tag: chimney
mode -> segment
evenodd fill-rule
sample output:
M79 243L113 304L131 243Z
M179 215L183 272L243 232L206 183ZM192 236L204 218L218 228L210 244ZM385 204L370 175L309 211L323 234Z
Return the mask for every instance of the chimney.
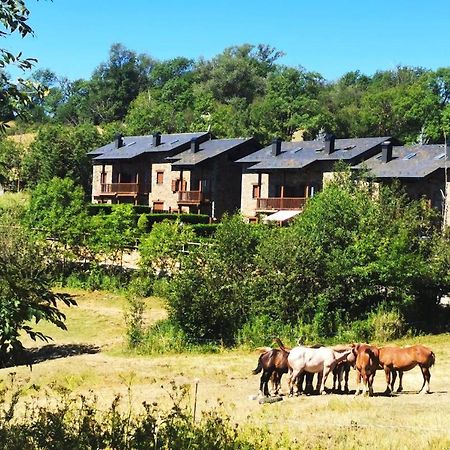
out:
M381 144L382 151L382 155L381 159L383 163L387 163L392 160L392 144L390 141L386 141Z
M123 135L119 133L118 132L115 136L115 148L117 149L123 147L124 145Z
M153 142L152 140L153 147L157 147L157 146L161 145L161 134L162 133L158 132L154 134L153 135Z
M324 138L324 153L330 155L328 154L332 154L335 150L335 137L333 134L329 133L327 133Z
M278 156L281 152L281 145L282 141L281 138L274 138L272 141L272 155L274 156Z
M191 152L194 153L198 152L200 148L200 143L196 138L192 138L191 141Z

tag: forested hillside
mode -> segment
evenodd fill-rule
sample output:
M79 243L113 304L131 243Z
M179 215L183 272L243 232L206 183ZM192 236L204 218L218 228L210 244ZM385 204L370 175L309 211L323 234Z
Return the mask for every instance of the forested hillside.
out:
M45 89L43 98L36 97L29 107L29 116L20 122L19 130L24 130L44 124L77 125L88 123L101 126L115 122L125 127L128 134L147 134L157 130L164 132L180 132L211 128L216 137L230 137L253 135L265 143L275 135L287 140L297 131L306 138L314 137L321 128L332 132L338 137L393 135L410 143L421 139L428 142L437 142L443 139L442 127L450 121L450 67L433 71L418 67L398 67L392 70L380 70L371 76L360 73L355 65L355 71L343 74L338 80L327 80L319 73L309 71L301 67L288 67L277 63L283 53L268 45L253 45L247 44L231 47L209 60L201 58L194 60L183 57L162 61L145 54L138 54L119 43L111 46L108 60L100 63L89 80L68 80L50 69L36 71L30 75L32 81L40 83ZM0 112L1 120L13 119L11 109L4 104Z

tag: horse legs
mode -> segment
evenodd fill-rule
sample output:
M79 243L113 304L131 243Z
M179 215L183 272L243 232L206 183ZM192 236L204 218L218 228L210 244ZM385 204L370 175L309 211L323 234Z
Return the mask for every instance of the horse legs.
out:
M389 367L388 366L384 366L383 368L385 373L386 379L386 387L385 394L389 394L392 392L391 381L391 371Z
M401 392L403 388L402 387L402 382L403 372L400 370L398 370L399 384L397 391L397 393ZM394 387L397 375L397 370L394 370L392 373L391 391L393 392L394 391Z
M361 393L361 373L357 368L356 371L356 380L357 388L356 386L355 396L360 395Z
M374 396L373 395L373 383L376 372L374 371L373 373L369 374L368 378L369 396L370 397Z
M272 371L268 370L263 370L263 373L260 380L260 390L261 394L265 396L269 396L269 394L268 383L271 377L272 373Z
M294 385L296 385L298 381L298 379L300 375L303 371L303 367L302 369L293 370L290 375L289 384L289 394L292 398L293 395Z
M421 366L421 369L424 380L421 390L420 389L419 393L430 393L430 382L431 374L429 368Z
M320 393L321 392L321 388L323 379L323 371L319 371L318 373L317 371L317 378L316 391ZM314 375L315 374L311 374L312 378L311 379L311 385L312 383L312 379Z
M323 395L327 394L326 393L325 388L325 384L328 376L331 370L331 367L324 367L324 369L322 373L322 378L321 382L320 389L319 393Z
M344 367L344 391L347 395L349 391L348 381L349 379L350 368L350 364L345 364Z

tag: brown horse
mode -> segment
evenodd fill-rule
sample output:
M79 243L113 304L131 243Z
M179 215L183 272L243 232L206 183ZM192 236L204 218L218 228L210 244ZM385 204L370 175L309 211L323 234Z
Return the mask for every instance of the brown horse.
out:
M397 392L401 392L403 389L402 382L403 372L408 371L419 365L423 376L423 385L418 393L430 393L430 377L431 379L430 368L435 364L435 355L432 350L422 345L413 345L405 347L386 346L379 349L379 358L380 364L385 371L387 387L385 392L389 393L393 391L397 371L399 375L399 386Z
M270 349L259 356L257 367L251 372L255 375L263 371L260 380L260 391L262 395L269 396L268 381L272 380L275 390L275 394L277 394L280 388L282 375L288 372L288 367L287 358L289 353L283 345L283 348L277 349Z
M373 396L373 382L376 372L376 370L380 368L379 357L379 350L377 347L366 344L354 344L353 347L352 352L355 358L356 358L355 367L357 371L357 387L355 395L359 395L361 392L361 377L364 383L363 394L366 394L367 387L369 396Z

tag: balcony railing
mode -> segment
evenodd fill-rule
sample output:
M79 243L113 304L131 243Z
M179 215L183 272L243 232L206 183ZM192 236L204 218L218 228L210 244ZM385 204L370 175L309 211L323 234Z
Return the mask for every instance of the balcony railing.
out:
M113 183L105 184L107 183L101 185L101 194L135 194L139 192L139 183Z
M179 191L178 196L178 203L181 204L199 204L205 201L205 197L203 192L199 191Z
M270 198L257 198L257 210L263 211L278 210L285 210L302 209L305 204L307 199L303 197L274 197Z

